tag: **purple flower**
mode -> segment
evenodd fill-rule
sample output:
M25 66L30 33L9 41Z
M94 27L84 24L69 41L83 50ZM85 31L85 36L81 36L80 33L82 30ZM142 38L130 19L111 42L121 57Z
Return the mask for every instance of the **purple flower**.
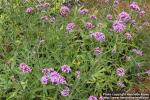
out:
M98 100L96 96L89 96L88 100Z
M122 81L118 81L117 84L117 86L121 87L125 87L124 83Z
M94 27L94 25L92 23L88 22L85 23L85 28L88 29L93 29Z
M98 55L102 53L102 52L101 48L97 47L95 49L95 54Z
M149 26L149 22L147 21L145 21L142 26Z
M141 17L145 16L145 11L140 11L139 14Z
M75 23L68 23L67 27L66 25L66 30L70 32L72 32L75 27Z
M97 41L104 42L105 41L105 37L104 33L100 32L95 32L90 34L92 35L90 36L94 36L94 37Z
M83 15L88 13L89 12L88 9L83 8L85 9L80 9L80 14L82 14Z
M76 71L76 76L79 80L80 76L80 71Z
M91 15L90 18L94 20L98 19L97 18L96 15Z
M126 12L124 11L119 14L117 19L120 21L126 22L130 20L131 18L129 14Z
M50 20L49 19L49 17L47 16L43 16L42 15L41 20L46 21Z
M52 83L57 85L62 84L66 84L67 83L64 77L62 76L52 68L44 68L42 71L43 75L44 74L42 78L41 79L41 83L43 84L47 84L48 82L49 79Z
M114 21L113 26L112 26L114 31L119 33L124 31L125 28L124 24L120 21Z
M48 76L44 75L41 79L41 83L45 85L48 84L48 80L49 80Z
M140 8L136 2L133 2L130 4L130 8L136 11L140 11Z
M32 72L32 70L27 64L23 63L22 62L19 66L20 70L24 73L28 73Z
M71 70L70 66L69 66L65 64L66 65L61 66L61 68L62 72L67 73L71 72Z
M48 74L49 76L51 72L54 72L54 69L52 68L44 68L42 71L43 74L48 76Z
M112 15L109 14L105 17L109 20L112 20L113 19Z
M55 84L57 85L62 84L66 84L67 83L64 77L59 74L58 72L54 71L50 73L50 81Z
M125 75L125 71L124 68L117 68L116 72L118 76L124 76Z
M113 32L113 29L111 28L107 30L110 32Z
M149 70L145 72L148 73L146 74L150 75L150 70Z
M113 6L116 7L119 5L119 0L114 0Z
M33 8L31 7L29 7L26 9L26 13L32 13L33 12Z
M62 6L60 9L60 14L63 16L67 16L69 14L70 10L67 6Z
M61 91L61 96L65 96L63 97L69 96L70 91L68 87L65 87L65 89Z
M124 35L127 40L131 40L132 39L132 35L130 33L126 32Z
M105 97L101 96L100 95L99 100L104 100L104 98Z
M136 49L132 49L132 53L133 52L141 56L143 56L143 52L140 50Z

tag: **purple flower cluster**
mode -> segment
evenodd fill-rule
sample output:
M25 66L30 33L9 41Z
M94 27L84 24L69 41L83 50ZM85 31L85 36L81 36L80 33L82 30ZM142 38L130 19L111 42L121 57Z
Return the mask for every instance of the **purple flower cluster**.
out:
M27 13L31 14L33 12L33 8L32 7L28 7L26 10L26 14Z
M59 72L53 71L55 72L51 72L49 76L51 82L57 85L62 84L66 84L67 83L65 78L58 73Z
M99 99L96 98L98 97L94 96L89 96L88 100L100 100L104 100L104 97L102 96L99 97Z
M125 71L124 68L117 68L116 72L118 76L124 76L125 75Z
M109 14L106 16L107 20L112 20L113 19L112 15Z
M80 70L76 71L76 78L79 79L80 77L80 71L78 71Z
M113 27L112 25L114 31L119 33L124 31L125 27L126 26L122 23L124 22L118 21L114 21L113 23Z
M116 7L119 5L119 0L114 0L113 6Z
M97 18L96 15L91 15L90 18L94 20L98 19Z
M127 40L132 40L132 35L130 33L126 32L124 35Z
M62 16L66 16L70 13L70 9L66 6L62 6L60 9L60 13Z
M58 85L63 84L67 84L66 79L57 72L52 68L44 68L42 71L43 75L41 79L41 84L46 85L50 82L49 81L53 83L54 84ZM66 88L64 89L60 92L61 94L61 96L69 96L70 91L68 87L64 87ZM69 73L71 70L69 66L67 65L63 65L61 68L63 72Z
M145 16L145 11L140 11L139 14L141 17Z
M126 22L130 20L131 18L129 14L126 12L124 11L120 13L117 18L119 21Z
M88 13L89 12L88 9L83 8L85 9L80 9L80 14L82 14L83 15Z
M65 96L63 97L69 96L70 92L70 89L68 87L64 87L66 88L61 91L61 96Z
M94 32L90 34L92 35L90 36L93 36L97 41L104 42L105 40L105 34L101 32Z
M42 78L41 79L41 83L44 84L48 84L49 79L51 83L52 81L52 83L57 85L62 84L66 84L67 83L64 77L62 76L52 68L46 68L42 70L43 75L44 74Z
M149 70L145 72L148 73L146 74L150 75L150 70Z
M141 56L143 56L143 51L136 49L132 49L132 53L133 52Z
M75 27L75 23L68 23L66 27L66 29L68 32L72 32Z
M100 95L99 100L104 100L104 98L105 97L101 96Z
M85 28L88 29L93 29L94 27L94 25L92 23L88 22L85 23Z
M125 11L121 12L117 17L117 20L114 21L112 27L113 31L119 33L123 32L125 30L126 26L125 27L126 22L130 21L131 20L131 16L126 12Z
M22 62L19 66L19 69L24 73L28 73L32 72L32 70L27 64L23 63Z
M130 8L136 11L140 11L140 8L136 2L133 2L130 4Z
M88 100L98 100L96 96L89 96Z
M149 26L150 25L148 21L145 21L142 25L142 26L146 27L144 26Z
M50 20L49 19L49 17L47 16L43 16L42 15L41 20L46 21Z
M41 81L41 83L45 85L48 84L49 78L47 75L43 75L45 76L42 76Z
M71 70L70 66L69 66L65 64L66 65L61 66L61 68L62 72L67 73L71 72Z
M95 49L95 54L98 55L102 53L102 52L101 48L97 47Z
M44 68L42 71L43 74L47 76L50 75L51 72L54 72L54 69L52 68Z

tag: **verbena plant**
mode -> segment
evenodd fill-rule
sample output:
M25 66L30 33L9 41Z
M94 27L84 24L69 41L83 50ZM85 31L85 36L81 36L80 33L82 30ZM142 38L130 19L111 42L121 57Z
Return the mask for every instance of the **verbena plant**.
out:
M6 0L2 0L0 9L1 17L0 24L1 24L0 33L0 42L1 46L0 61L0 68L1 72L0 77L0 95L2 99L19 100L30 100L34 99L49 100L97 100L98 96L101 100L103 99L102 94L106 92L117 91L124 92L130 90L137 80L137 77L144 77L150 74L149 70L144 67L141 68L141 63L145 63L141 45L140 44L141 39L140 34L146 30L148 26L148 22L143 21L147 16L142 6L130 1L127 9L120 10L118 9L119 1L115 0L114 2L103 2L105 8L102 10L96 6L97 10L91 10L87 3L74 1L70 2L50 0Z

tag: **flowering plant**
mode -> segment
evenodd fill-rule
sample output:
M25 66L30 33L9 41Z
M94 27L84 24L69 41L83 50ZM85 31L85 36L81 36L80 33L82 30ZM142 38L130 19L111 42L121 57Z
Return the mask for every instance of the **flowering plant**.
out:
M102 0L102 7L107 9L102 9L96 6L92 7L89 5L85 5L81 8L82 2L77 1L63 2L60 1L56 6L56 0L19 0L5 3L0 9L2 9L2 13L1 17L4 21L0 21L2 25L2 29L0 33L0 40L2 53L0 53L1 76L0 81L2 82L0 85L0 96L5 99L11 99L22 100L26 99L30 100L34 99L57 100L73 100L77 99L82 100L104 100L103 93L110 91L129 91L138 82L142 82L139 80L150 76L150 69L146 67L148 63L147 58L146 46L143 45L144 41L148 31L149 23L147 20L148 13L141 4L137 2L131 2L115 0L112 2L109 0ZM118 9L121 3L129 4L127 9ZM140 33L146 33L145 37ZM91 0L91 3L96 1ZM92 12L93 8L97 10L93 11Z

